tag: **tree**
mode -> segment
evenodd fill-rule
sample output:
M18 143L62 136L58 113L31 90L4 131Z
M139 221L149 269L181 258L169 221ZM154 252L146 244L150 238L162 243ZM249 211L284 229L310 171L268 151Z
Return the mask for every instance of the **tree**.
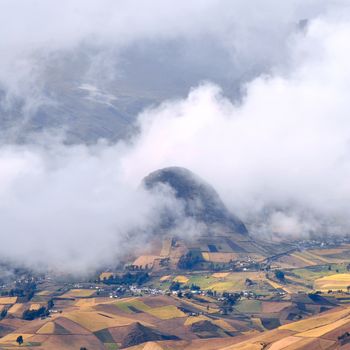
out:
M35 318L44 317L49 315L49 312L46 307L42 307L36 310L32 310L28 309L23 312L22 318L25 320L34 320Z
M178 282L175 282L173 281L170 286L169 289L171 291L176 291L180 290L181 286L182 285Z
M49 310L53 308L54 306L54 304L53 299L50 299L47 304L47 307Z
M284 281L285 279L285 275L283 271L279 270L275 270L275 277L281 281Z
M203 260L201 254L197 254L199 253L195 251L188 251L186 254L181 256L178 263L178 267L181 269L191 269L197 264L204 261Z
M17 337L16 341L19 345L23 344L23 336L21 335Z
M7 316L7 314L8 310L5 308L1 311L0 316L0 318L1 320Z
M192 291L200 291L201 288L197 285L193 284L192 284L190 288Z
M252 280L248 278L246 278L245 283L246 286L252 286L254 284Z

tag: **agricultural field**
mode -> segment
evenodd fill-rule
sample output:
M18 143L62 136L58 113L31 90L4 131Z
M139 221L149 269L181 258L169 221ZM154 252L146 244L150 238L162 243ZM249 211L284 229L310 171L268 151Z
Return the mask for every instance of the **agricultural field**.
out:
M233 324L231 320L223 320L219 318L205 315L191 316L181 311L179 307L191 308L192 312L204 312L205 307L193 302L170 297L162 296L158 297L128 298L118 301L101 298L101 304L99 298L78 300L73 308L69 307L61 313L52 314L50 318L25 321L14 318L1 320L0 325L4 330L4 325L8 324L8 332L0 340L0 349L15 349L17 339L21 334L24 342L21 347L28 349L42 349L46 350L57 349L71 350L84 346L99 350L108 349L131 348L141 343L146 343L150 338L156 341L166 341L177 346L182 341L190 342L194 339L206 338L220 335L227 338L231 331L235 334L242 334L250 329L250 322L245 323L241 321ZM82 303L93 299L95 303ZM128 334L135 334L131 338Z
M144 312L155 317L163 320L187 316L183 312L179 310L176 306L172 305L167 305L156 307L151 307L148 305L137 299L134 300L126 301L127 302L121 301L114 304L114 305L121 310L127 313L132 314L142 312Z
M63 298L87 298L93 296L96 292L95 290L91 289L72 289L62 295L60 296Z
M294 269L290 271L290 277L288 272L287 278L293 278L293 275L298 280L306 285L309 285L312 289L316 280L323 277L340 274L346 273L347 271L346 265L342 264L331 264L327 265L321 265L308 267L300 269Z
M0 297L0 305L12 305L16 303L17 301L17 297Z
M348 291L350 288L350 273L337 273L339 274L330 275L319 278L314 281L314 289L326 292L330 290L339 291Z
M163 289L169 288L170 284L169 280L180 283L183 285L191 286L193 284L200 287L203 290L210 290L220 292L235 292L247 289L246 283L246 279L252 280L254 284L252 288L264 294L264 290L271 287L269 280L265 278L265 273L261 272L222 272L218 273L196 273L184 275L174 275L176 276L167 275L158 279L150 281L150 285Z

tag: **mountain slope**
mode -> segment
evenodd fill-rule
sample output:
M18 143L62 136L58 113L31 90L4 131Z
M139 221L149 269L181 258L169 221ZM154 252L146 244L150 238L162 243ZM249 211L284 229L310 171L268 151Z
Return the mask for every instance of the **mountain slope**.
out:
M179 167L170 167L155 171L144 178L143 183L146 188L151 191L157 189L157 187L166 185L171 189L176 199L182 202L184 206L184 213L185 217L194 219L198 223L204 224L212 231L217 232L219 228L220 234L230 232L246 235L248 232L243 222L234 215L230 213L213 187L187 169ZM171 216L170 212L165 225L171 226L173 223Z

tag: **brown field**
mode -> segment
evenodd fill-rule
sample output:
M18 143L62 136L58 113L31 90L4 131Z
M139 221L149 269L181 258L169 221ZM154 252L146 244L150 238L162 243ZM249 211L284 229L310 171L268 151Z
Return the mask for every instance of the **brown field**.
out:
M155 260L160 258L159 256L151 255L141 255L143 256L139 256L133 263L133 265L138 266L144 268L148 267L149 268L153 267Z
M304 253L298 252L295 253L292 253L291 256L302 261L307 265L305 266L314 266L318 264L312 260L309 259L311 258Z
M231 261L232 260L236 260L238 257L239 256L235 253L230 253L210 252L203 252L202 255L204 260L211 262L223 263L227 263Z
M180 317L185 317L186 315L174 305L168 305L170 306L166 306L155 308L153 308L146 310L147 313L158 318L163 320L175 318Z
M281 257L276 261L278 266L278 267L289 268L302 268L308 266L309 266L309 264L299 258L295 256L290 255L286 255Z
M200 316L191 316L186 319L184 323L185 326L189 326L197 322L203 321L206 320L210 320L209 318L203 315L198 315Z
M271 302L263 301L262 304L262 312L265 313L272 313L279 312L285 308L290 306L293 304L290 302Z

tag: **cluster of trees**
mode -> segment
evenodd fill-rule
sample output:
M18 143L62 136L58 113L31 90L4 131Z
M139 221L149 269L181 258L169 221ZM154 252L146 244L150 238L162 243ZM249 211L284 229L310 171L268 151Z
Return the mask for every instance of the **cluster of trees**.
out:
M274 273L276 278L281 281L284 282L285 280L285 273L281 270L275 270Z
M188 285L182 285L181 283L174 281L173 281L169 287L169 290L172 291L178 291L182 289L183 290L199 291L201 289L198 285L192 284L190 286Z
M23 301L27 301L31 300L35 293L37 287L35 282L31 282L27 283L22 283L17 284L15 288L13 288L10 290L1 292L1 296L18 297L23 299Z
M9 309L5 308L1 311L0 316L0 320L4 319L7 315L8 310Z
M108 285L116 285L114 284L121 285L129 285L134 284L141 285L146 282L149 281L150 278L148 273L143 271L139 271L134 273L128 272L122 275L111 276L108 278L101 281L102 282Z
M25 320L33 320L37 318L43 317L47 317L49 314L50 312L48 311L54 307L54 303L52 299L51 298L48 302L46 307L44 306L40 307L39 309L33 310L28 309L23 312L22 317Z
M37 318L49 316L49 312L48 309L44 306L42 307L38 308L40 309L32 310L28 309L23 312L22 318L25 320L33 320Z
M227 314L233 311L233 305L237 303L238 299L239 301L241 297L241 294L239 293L231 293L225 292L221 295L224 299L221 304L220 307L221 312L226 315Z
M185 254L186 255L181 256L177 265L179 269L185 269L189 270L194 268L197 264L203 262L203 259L200 253L199 255L198 252L194 251L190 251Z

